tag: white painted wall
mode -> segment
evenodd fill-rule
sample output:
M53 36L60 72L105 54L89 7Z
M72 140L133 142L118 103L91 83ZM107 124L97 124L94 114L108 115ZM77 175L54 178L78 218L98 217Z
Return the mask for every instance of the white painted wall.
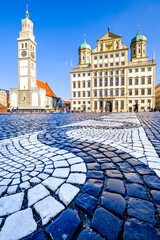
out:
M25 90L23 89L28 90L28 77L20 77L20 90Z
M38 93L37 92L33 92L32 95L32 106L38 106Z
M28 67L20 67L20 76L27 76L28 74Z
M17 107L17 94L16 93L12 93L11 96L11 107Z

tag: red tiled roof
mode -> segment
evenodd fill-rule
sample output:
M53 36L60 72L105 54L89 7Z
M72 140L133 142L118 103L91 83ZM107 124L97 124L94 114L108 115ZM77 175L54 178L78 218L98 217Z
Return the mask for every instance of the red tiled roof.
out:
M62 102L66 105L70 105L70 102L68 101L64 101Z
M7 108L7 107L1 104L0 105L1 110L3 108Z
M51 97L56 98L55 94L53 92L50 88L46 82L46 84L38 80L35 82L37 83L37 87L42 88L46 90L46 96L50 96Z

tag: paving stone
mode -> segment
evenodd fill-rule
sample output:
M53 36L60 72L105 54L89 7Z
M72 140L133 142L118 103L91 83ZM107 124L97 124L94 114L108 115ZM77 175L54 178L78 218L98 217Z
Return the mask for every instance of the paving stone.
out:
M82 189L82 193L89 193L87 194L91 195L95 197L99 197L98 196L100 193L103 185L103 181L99 180L91 179L89 179L85 184L83 188Z
M159 191L160 187L160 180L157 176L153 175L154 176L150 175L145 175L143 178L148 187L155 189L158 189Z
M0 233L0 239L9 240L13 240L20 239L29 235L35 231L36 231L37 227L37 225L34 219L33 218L32 210L29 208L28 209L17 212L7 217ZM17 230L18 228L18 232Z
M126 202L124 198L119 194L118 194L107 192L104 191L101 197L101 201L102 205L103 206L109 210L110 210L122 216L123 216L126 206Z
M100 170L100 168L99 164L95 163L88 163L87 166L88 170Z
M106 170L106 173L107 177L112 178L124 179L123 178L123 176L119 170Z
M46 186L48 188L53 191L56 191L58 187L62 185L64 183L65 179L61 179L52 177L50 177L48 178L41 183Z
M109 240L117 239L119 234L122 229L122 226L123 222L118 218L114 215L105 209L104 208L100 208L96 210L94 215L93 218L92 223L92 227L98 231L101 235L105 237Z
M154 239L155 240L159 240L159 234L158 232L151 224L143 222L133 218L134 219L128 219L125 223L124 228L123 239L126 240L150 240Z
M27 240L45 240L46 238L44 232L44 230L40 230L30 236L24 239Z
M112 192L119 193L123 195L125 195L125 189L123 181L122 181L118 179L108 179L107 183L107 187L106 189Z
M131 172L135 172L133 168L126 162L119 162L121 163L116 163L118 164L121 171L130 173Z
M48 223L48 222L63 210L66 208L59 202L52 197L50 196L49 196L35 204L34 207L37 213L41 216L43 226L44 225Z
M140 166L137 166L135 167L138 172L139 173L143 175L151 175L155 174L153 170L151 170L148 166L144 165Z
M67 181L67 182L77 184L84 184L86 180L86 175L82 173L71 173L68 178Z
M19 211L21 208L24 196L24 193L19 193L15 194L8 196L0 198L0 217L3 216Z
M139 175L136 173L124 173L124 175L128 182L138 183L143 184L143 182Z
M112 157L111 160L115 163L122 162L123 160L119 157Z
M59 197L62 202L66 205L67 205L73 200L80 190L80 189L68 183L64 183L60 188L58 192Z
M134 217L140 220L148 222L154 225L156 224L155 213L154 207L153 204L145 200L134 198L129 198L127 213L130 217Z
M75 164L71 166L71 172L80 172L85 173L87 171L85 163L77 163L79 164Z
M145 189L142 185L134 183L130 183L132 184L127 184L127 195L130 196L144 199L148 200L148 199Z
M67 178L69 174L69 168L57 168L59 169L55 169L54 173L51 175L54 177Z
M91 171L88 171L87 173L87 177L90 178L100 179L104 179L104 177L103 172L99 171L93 171L95 170Z
M142 162L141 162L134 158L130 158L126 160L128 161L127 162L134 166L137 166L142 165Z
M83 230L80 234L77 240L102 240L102 238L96 234L88 230Z
M63 239L67 240L71 240L73 237L80 224L80 220L78 214L78 212L74 210L66 210L59 216L57 220L56 220L48 226L45 230L47 234L51 237L51 239L61 240Z
M48 190L41 184L37 185L34 187L28 190L28 206L31 206L37 202L50 194Z
M7 188L6 186L0 186L0 196L4 193Z
M76 201L76 204L80 207L86 211L91 215L92 215L98 203L97 199L92 196L89 195L85 193L82 193L81 195L80 193Z
M101 166L102 171L103 170L110 169L116 169L116 166L112 163L103 163Z
M160 205L160 191L154 190L153 191L152 189L151 194L153 198L153 200L156 205Z

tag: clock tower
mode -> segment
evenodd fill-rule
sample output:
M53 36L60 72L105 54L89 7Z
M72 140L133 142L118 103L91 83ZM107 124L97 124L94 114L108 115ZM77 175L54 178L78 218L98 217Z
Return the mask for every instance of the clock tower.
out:
M20 106L31 105L30 90L36 87L36 47L37 45L35 41L35 37L33 33L33 24L31 20L29 18L28 5L26 11L25 15L25 19L22 20L21 23L22 30L21 31L18 40L17 38L18 44L18 92L19 90L18 99L18 105Z

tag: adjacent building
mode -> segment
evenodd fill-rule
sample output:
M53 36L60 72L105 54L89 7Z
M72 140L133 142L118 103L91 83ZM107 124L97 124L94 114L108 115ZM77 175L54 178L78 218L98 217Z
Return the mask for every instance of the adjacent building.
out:
M79 61L76 69L71 67L70 75L71 87L71 110L80 111L84 110L90 112L92 111L97 112L121 112L134 111L135 105L137 103L139 111L147 111L155 107L155 57L153 53L153 60L148 60L146 50L147 38L139 33L139 25L136 36L131 41L130 47L131 55L131 60L128 61L128 47L122 43L122 37L114 34L110 32L110 28L108 28L108 33L100 39L97 40L97 46L92 52L90 45L87 44L85 40L78 50L79 56Z
M9 92L8 90L0 89L0 104L1 104L6 107L8 107Z
M155 104L156 110L160 110L160 82L155 88Z
M36 73L36 49L37 45L35 41L35 37L33 33L33 24L29 17L29 13L27 8L25 15L25 19L22 20L21 23L22 30L20 32L19 38L17 39L18 43L18 88L14 89L10 89L10 108L17 108L21 111L26 112L42 112L47 109L55 106L56 97L47 84L45 84L37 80Z

